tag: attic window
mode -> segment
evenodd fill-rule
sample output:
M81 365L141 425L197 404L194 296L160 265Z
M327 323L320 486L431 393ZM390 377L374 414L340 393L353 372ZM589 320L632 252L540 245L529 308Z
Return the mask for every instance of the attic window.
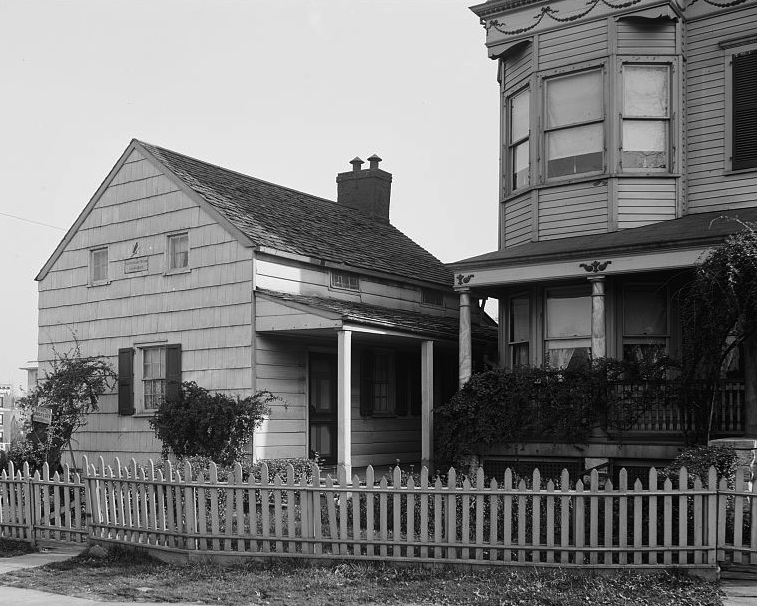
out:
M102 248L94 249L90 251L90 282L92 285L105 284L108 282L108 250L107 246Z
M360 291L359 277L353 274L343 272L331 271L331 286L334 288L357 291Z
M427 305L433 306L442 307L444 303L444 299L443 294L439 291L434 290L430 289L422 289L421 294L422 296L421 300L422 304Z

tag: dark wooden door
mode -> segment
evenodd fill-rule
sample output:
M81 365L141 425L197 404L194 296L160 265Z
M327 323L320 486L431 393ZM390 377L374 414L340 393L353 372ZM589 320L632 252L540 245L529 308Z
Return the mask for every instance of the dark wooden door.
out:
M311 353L309 360L309 449L311 457L316 451L326 464L332 465L337 463L337 356L333 354Z

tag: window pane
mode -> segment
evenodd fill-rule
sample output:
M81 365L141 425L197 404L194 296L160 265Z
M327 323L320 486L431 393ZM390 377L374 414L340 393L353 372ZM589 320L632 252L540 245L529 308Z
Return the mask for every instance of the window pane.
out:
M603 119L603 104L602 75L600 71L590 71L547 81L546 117L548 127L555 127L596 120Z
M108 277L108 249L99 249L92 251L91 256L92 282L106 281Z
M637 288L624 290L624 335L665 335L667 331L667 296L664 288L650 288L644 289Z
M511 99L510 143L517 141L523 138L528 137L529 133L529 114L530 92L526 90Z
M547 338L553 338L587 336L591 336L591 296L579 296L577 297L551 297L547 299Z
M510 300L510 341L515 342L528 341L530 334L529 328L530 320L530 307L528 297L517 297Z
M511 362L513 367L525 366L529 366L529 345L528 341L523 343L518 343L511 346L512 352L512 358Z
M625 65L623 69L624 81L624 108L623 112L625 116L644 117L667 117L669 93L668 88L668 67L637 66Z
M588 363L591 350L589 346L577 347L561 347L559 342L552 344L548 344L547 351L549 365L558 368L575 368Z
M583 173L602 170L604 161L603 124L599 123L547 133L548 177Z
M667 164L667 150L668 146L667 139L667 122L655 121L623 120L623 168L665 168Z
M148 348L143 350L143 383L144 409L156 409L165 398L165 348L161 347L154 348Z
M529 174L529 162L530 148L529 141L526 140L512 148L512 160L513 166L512 185L513 189L517 189L527 187L530 181Z
M188 234L180 234L182 235L171 236L169 239L169 265L170 269L179 269L188 267Z

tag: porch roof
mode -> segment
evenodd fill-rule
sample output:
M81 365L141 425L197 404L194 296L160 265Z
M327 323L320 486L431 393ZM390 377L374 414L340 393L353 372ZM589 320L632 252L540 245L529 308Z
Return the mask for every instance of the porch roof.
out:
M413 335L457 342L459 330L459 318L439 316L406 310L396 309L358 302L279 292L258 288L255 292L265 300L300 313L285 315L276 315L267 319L258 318L258 329L267 332L341 328L349 324L383 330L395 333L408 333ZM477 341L496 342L497 336L497 328L493 326L472 325L473 338Z
M466 270L475 267L495 267L534 265L566 259L582 259L586 258L683 249L706 249L721 242L729 235L742 229L736 220L747 221L757 221L757 207L702 213L698 213L641 227L631 228L613 232L531 242L461 260L448 265L455 270Z

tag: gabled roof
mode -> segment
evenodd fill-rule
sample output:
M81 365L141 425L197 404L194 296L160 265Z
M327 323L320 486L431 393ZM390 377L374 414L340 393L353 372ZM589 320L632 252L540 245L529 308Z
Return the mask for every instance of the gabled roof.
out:
M757 222L757 207L691 214L678 219L667 220L650 225L607 233L532 242L454 262L449 265L459 269L475 266L533 265L564 259L580 258L620 253L646 252L690 248L706 248L721 242L729 235L739 231L742 226L736 221Z
M445 338L457 341L459 332L459 319L455 317L445 317L405 310L394 309L363 303L314 296L298 295L257 288L257 293L281 303L305 307L316 313L321 312L340 318L343 322L378 327L421 335ZM479 325L473 324L472 335L475 340L495 342L497 338L497 326Z
M396 275L415 280L440 283L448 287L452 286L452 274L440 261L392 225L375 221L356 210L344 207L335 202L232 171L162 148L138 141L142 147L211 205L259 247L265 247L288 253L307 256L356 268Z
M42 280L134 148L154 163L216 218L221 224L246 245L252 245L270 252L278 252L315 259L357 271L364 270L394 277L452 287L453 273L440 261L392 225L375 221L356 210L345 207L336 202L298 191L220 167L134 139L39 274L36 280Z

